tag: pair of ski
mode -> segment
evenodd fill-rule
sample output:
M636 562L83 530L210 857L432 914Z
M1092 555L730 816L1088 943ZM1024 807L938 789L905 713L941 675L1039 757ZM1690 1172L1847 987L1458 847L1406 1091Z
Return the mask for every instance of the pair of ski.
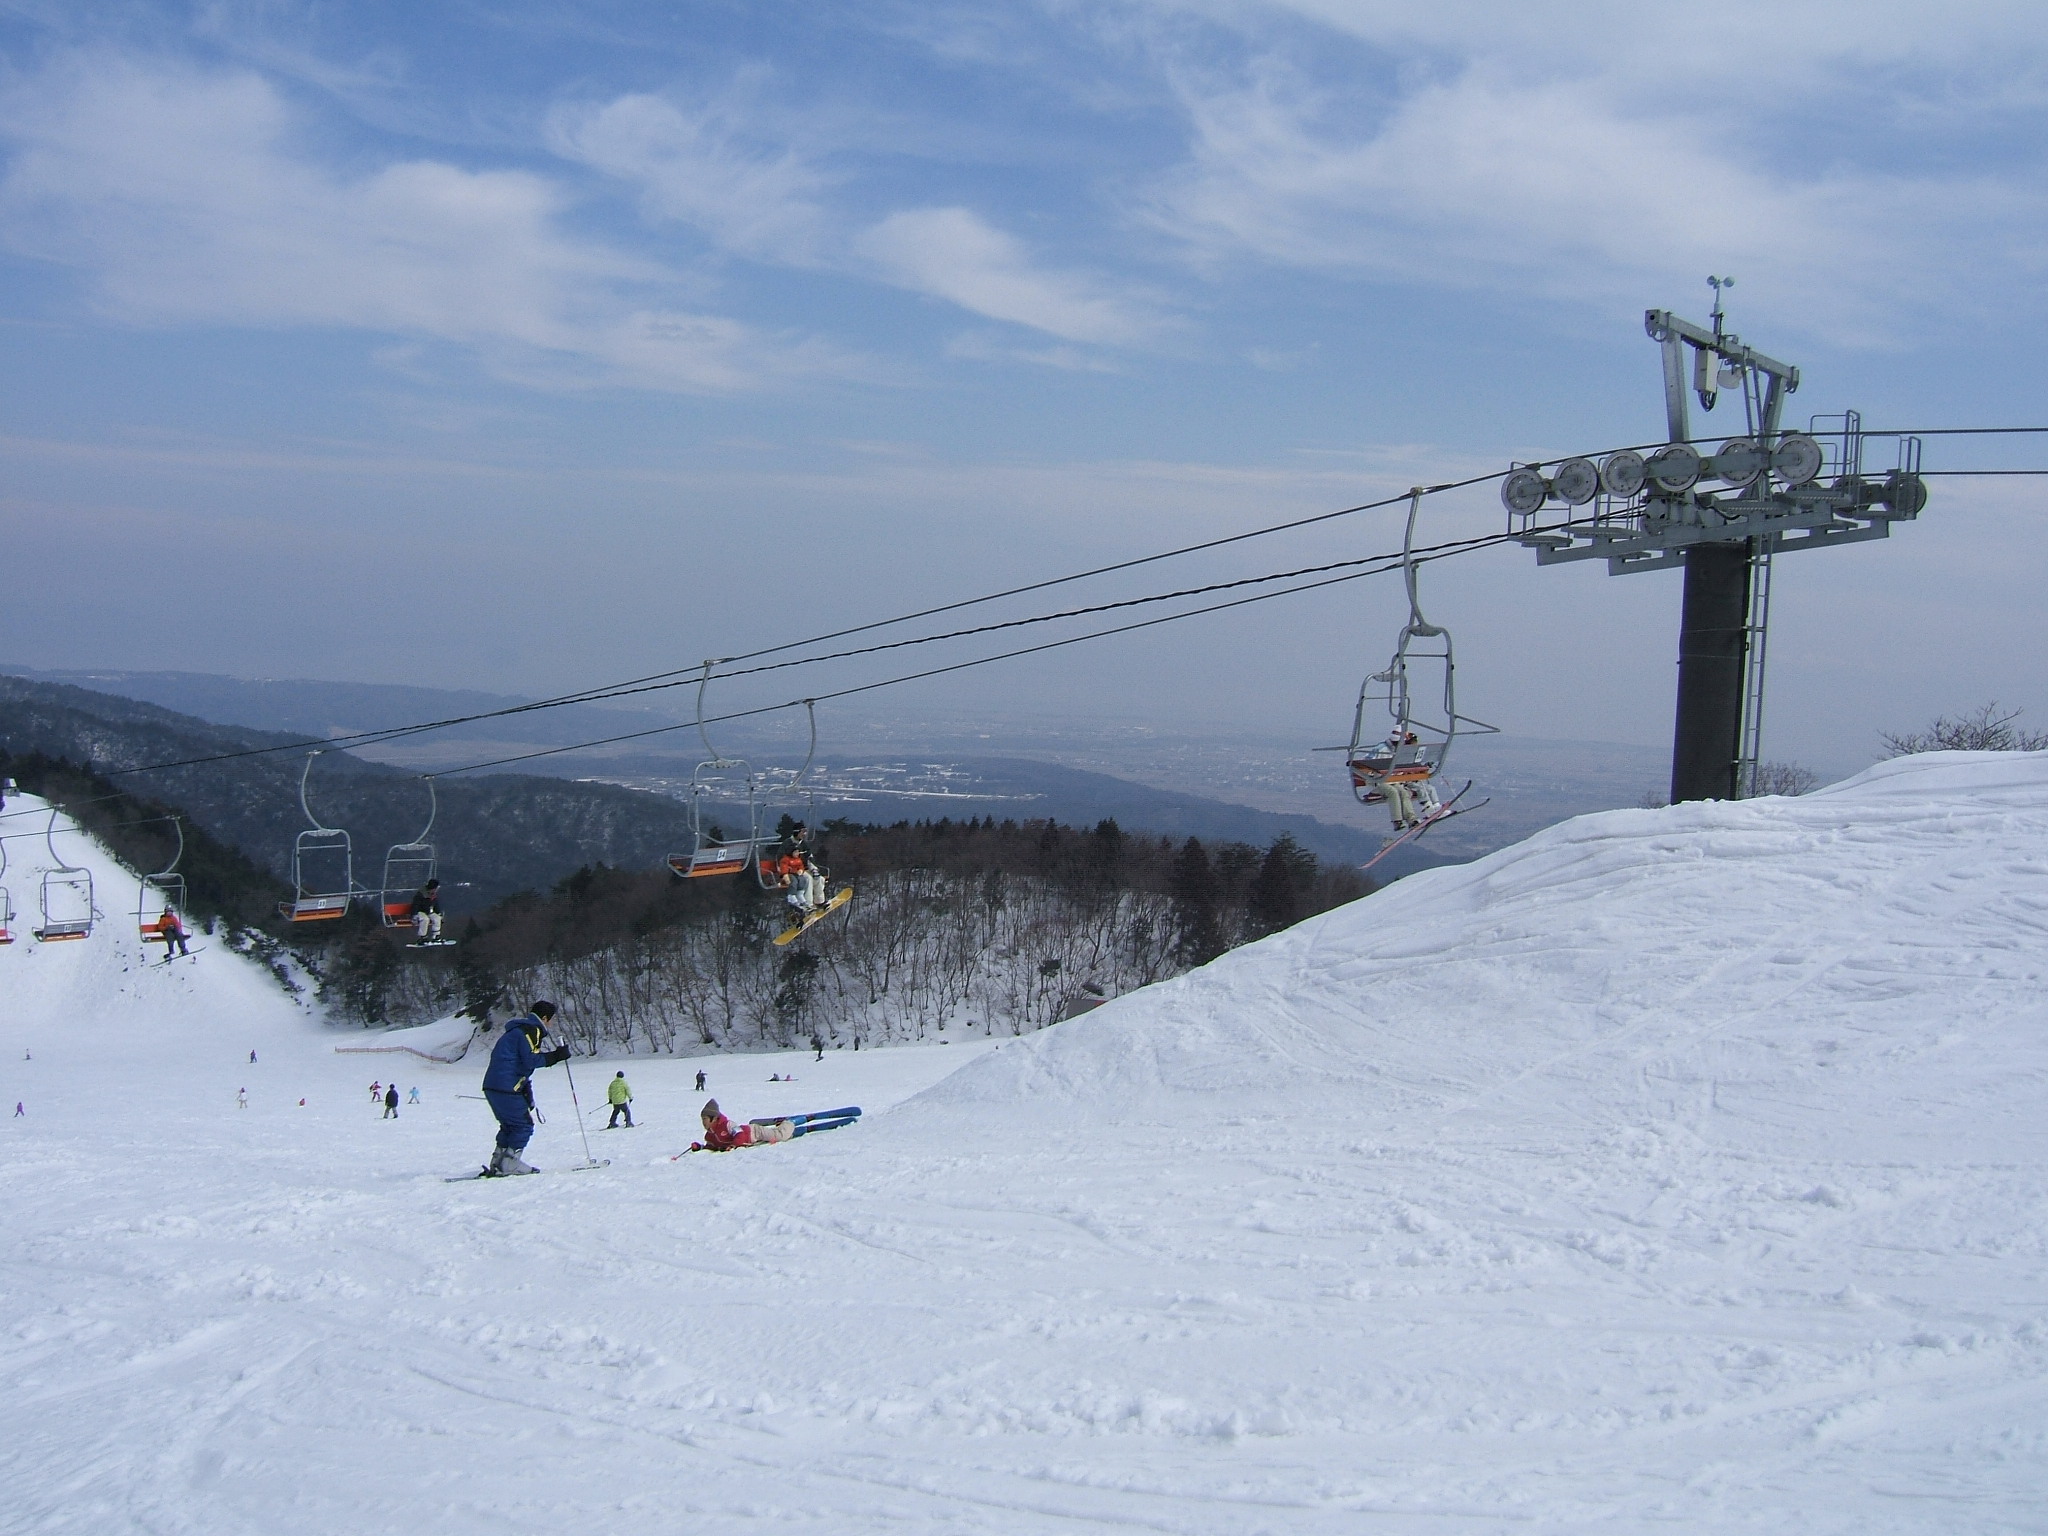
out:
M856 1105L835 1110L790 1116L770 1117L749 1123L753 1125L789 1124L792 1129L790 1139L840 1128L857 1122L862 1112ZM699 1144L694 1145L670 1157L672 1162L694 1151L707 1150ZM775 1143L764 1141L752 1145L770 1145Z
M497 1173L489 1165L475 1171L446 1178L443 1182L464 1182L488 1179L511 1178L533 1176L525 1174ZM563 1172L588 1171L608 1166L611 1159L594 1159L589 1162L569 1165ZM550 1170L536 1170L536 1173L544 1173Z
M1395 850L1419 838L1431 828L1441 822L1488 804L1491 800L1483 800L1473 805L1460 808L1459 804L1472 787L1472 781L1468 781L1457 793L1432 813L1384 844L1380 851L1360 867L1361 872L1368 871Z

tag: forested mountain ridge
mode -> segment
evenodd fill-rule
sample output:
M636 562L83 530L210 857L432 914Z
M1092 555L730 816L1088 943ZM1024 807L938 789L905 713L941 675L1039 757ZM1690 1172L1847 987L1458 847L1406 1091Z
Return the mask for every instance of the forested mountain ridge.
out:
M88 766L143 797L177 806L207 830L282 879L288 878L293 839L307 824L299 804L299 780L306 758L291 735L218 725L148 704L65 685L0 675L0 749L13 754L38 753ZM682 808L671 799L631 789L522 775L492 775L436 781L439 806L431 839L441 849L451 911L484 906L522 889L545 889L584 864L658 867L666 852L688 843ZM428 819L429 797L419 776L328 749L314 763L309 794L314 809L325 823L351 832L359 886L378 886L386 847L414 838ZM291 748L133 775L124 770L265 748Z

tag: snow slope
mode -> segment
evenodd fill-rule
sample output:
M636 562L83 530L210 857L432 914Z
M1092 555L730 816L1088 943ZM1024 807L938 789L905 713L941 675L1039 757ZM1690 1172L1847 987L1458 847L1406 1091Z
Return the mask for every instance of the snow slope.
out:
M364 1088L399 1058L352 1056L232 956L138 974L113 944L0 951L0 1092L29 1106L0 1147L10 1238L0 1259L2 1528L44 1531L693 1531L861 1532L1846 1531L2041 1531L2048 1478L2048 754L1905 758L1811 797L1582 817L1471 866L1436 870L1036 1037L987 1048L581 1065L584 1103L622 1066L649 1126L591 1136L610 1168L483 1184L442 1183L489 1142L475 1063L398 1065L427 1102L381 1122ZM682 1158L696 1066L740 1115L864 1102L861 1127L750 1153ZM547 1074L536 1160L558 1169L581 1155L565 1083Z

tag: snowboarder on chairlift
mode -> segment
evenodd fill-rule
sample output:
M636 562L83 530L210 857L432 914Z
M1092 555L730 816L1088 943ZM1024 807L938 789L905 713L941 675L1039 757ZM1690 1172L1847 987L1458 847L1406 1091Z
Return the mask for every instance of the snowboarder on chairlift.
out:
M443 916L439 897L440 881L431 877L415 894L411 902L412 919L418 943L439 942L442 936Z
M495 1046L482 1085L484 1095L500 1124L493 1156L485 1171L492 1175L532 1174L539 1171L520 1157L532 1136L535 1124L531 1076L537 1068L566 1062L571 1052L565 1044L542 1050L557 1009L551 1001L536 1000L527 1014L509 1021Z
M807 916L825 903L826 897L826 877L812 864L806 824L799 822L793 826L788 850L775 861L763 861L772 865L780 887L786 890L788 903L801 916Z

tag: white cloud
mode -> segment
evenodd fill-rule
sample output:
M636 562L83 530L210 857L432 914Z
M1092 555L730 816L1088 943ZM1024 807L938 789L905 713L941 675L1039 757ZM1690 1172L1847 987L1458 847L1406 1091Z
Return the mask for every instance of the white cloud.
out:
M1145 307L1084 275L1042 269L1018 241L964 207L909 209L892 214L859 236L855 247L890 283L949 302L978 315L1031 328L1072 342L1113 345L1141 342L1157 335L1163 326Z
M1888 143L1934 152L1929 135L2003 134L2001 115L2021 109L2048 27L2015 11L1938 25L1924 9L1917 25L1820 26L1814 14L1744 7L1696 26L1642 8L1417 6L1302 0L1295 5L1223 7L1240 30L1231 64L1173 55L1168 65L1189 123L1188 158L1154 184L1149 216L1206 261L1274 263L1414 281L1503 287L1615 304L1728 269L1754 276L1743 298L1868 338L1887 328L1885 317L1930 304L1967 310L1984 286L2016 278L2048 223L2035 152L2016 170L1957 155L1969 168L1902 170ZM1307 18L1382 66L1347 80L1278 38L1276 11ZM1909 73L1919 60L1969 74L1976 87ZM2016 52L2003 69L1991 63L2002 28ZM1858 134L1827 137L1844 122L1860 124ZM1880 93L1873 71L1897 71Z
M642 210L651 221L689 224L724 249L774 264L845 271L943 300L973 314L1037 331L1069 343L1114 346L1145 342L1165 329L1153 305L1097 277L1045 267L1015 238L964 207L902 209L853 234L824 201L833 181L809 155L750 129L737 85L726 99L688 112L663 97L632 93L599 106L561 107L550 119L549 140L556 153L637 187ZM1063 367L1096 367L1069 348L1036 354L969 343L952 349L955 356L1016 357Z
M324 167L297 146L294 116L272 85L250 72L208 72L98 56L74 59L12 90L0 107L13 152L0 186L0 238L16 251L69 265L88 274L98 306L128 323L341 327L437 339L476 349L498 372L538 382L616 382L687 391L741 390L778 373L832 365L817 349L786 348L727 318L675 311L647 297L676 288L675 273L564 231L564 198L552 181L521 171L475 171L432 160L409 160L349 175Z
M549 143L559 155L639 186L643 209L650 218L692 224L728 250L798 265L813 259L823 229L817 197L826 184L826 177L792 148L750 144L730 114L712 108L688 115L663 97L631 93L604 104L558 108L549 120Z

